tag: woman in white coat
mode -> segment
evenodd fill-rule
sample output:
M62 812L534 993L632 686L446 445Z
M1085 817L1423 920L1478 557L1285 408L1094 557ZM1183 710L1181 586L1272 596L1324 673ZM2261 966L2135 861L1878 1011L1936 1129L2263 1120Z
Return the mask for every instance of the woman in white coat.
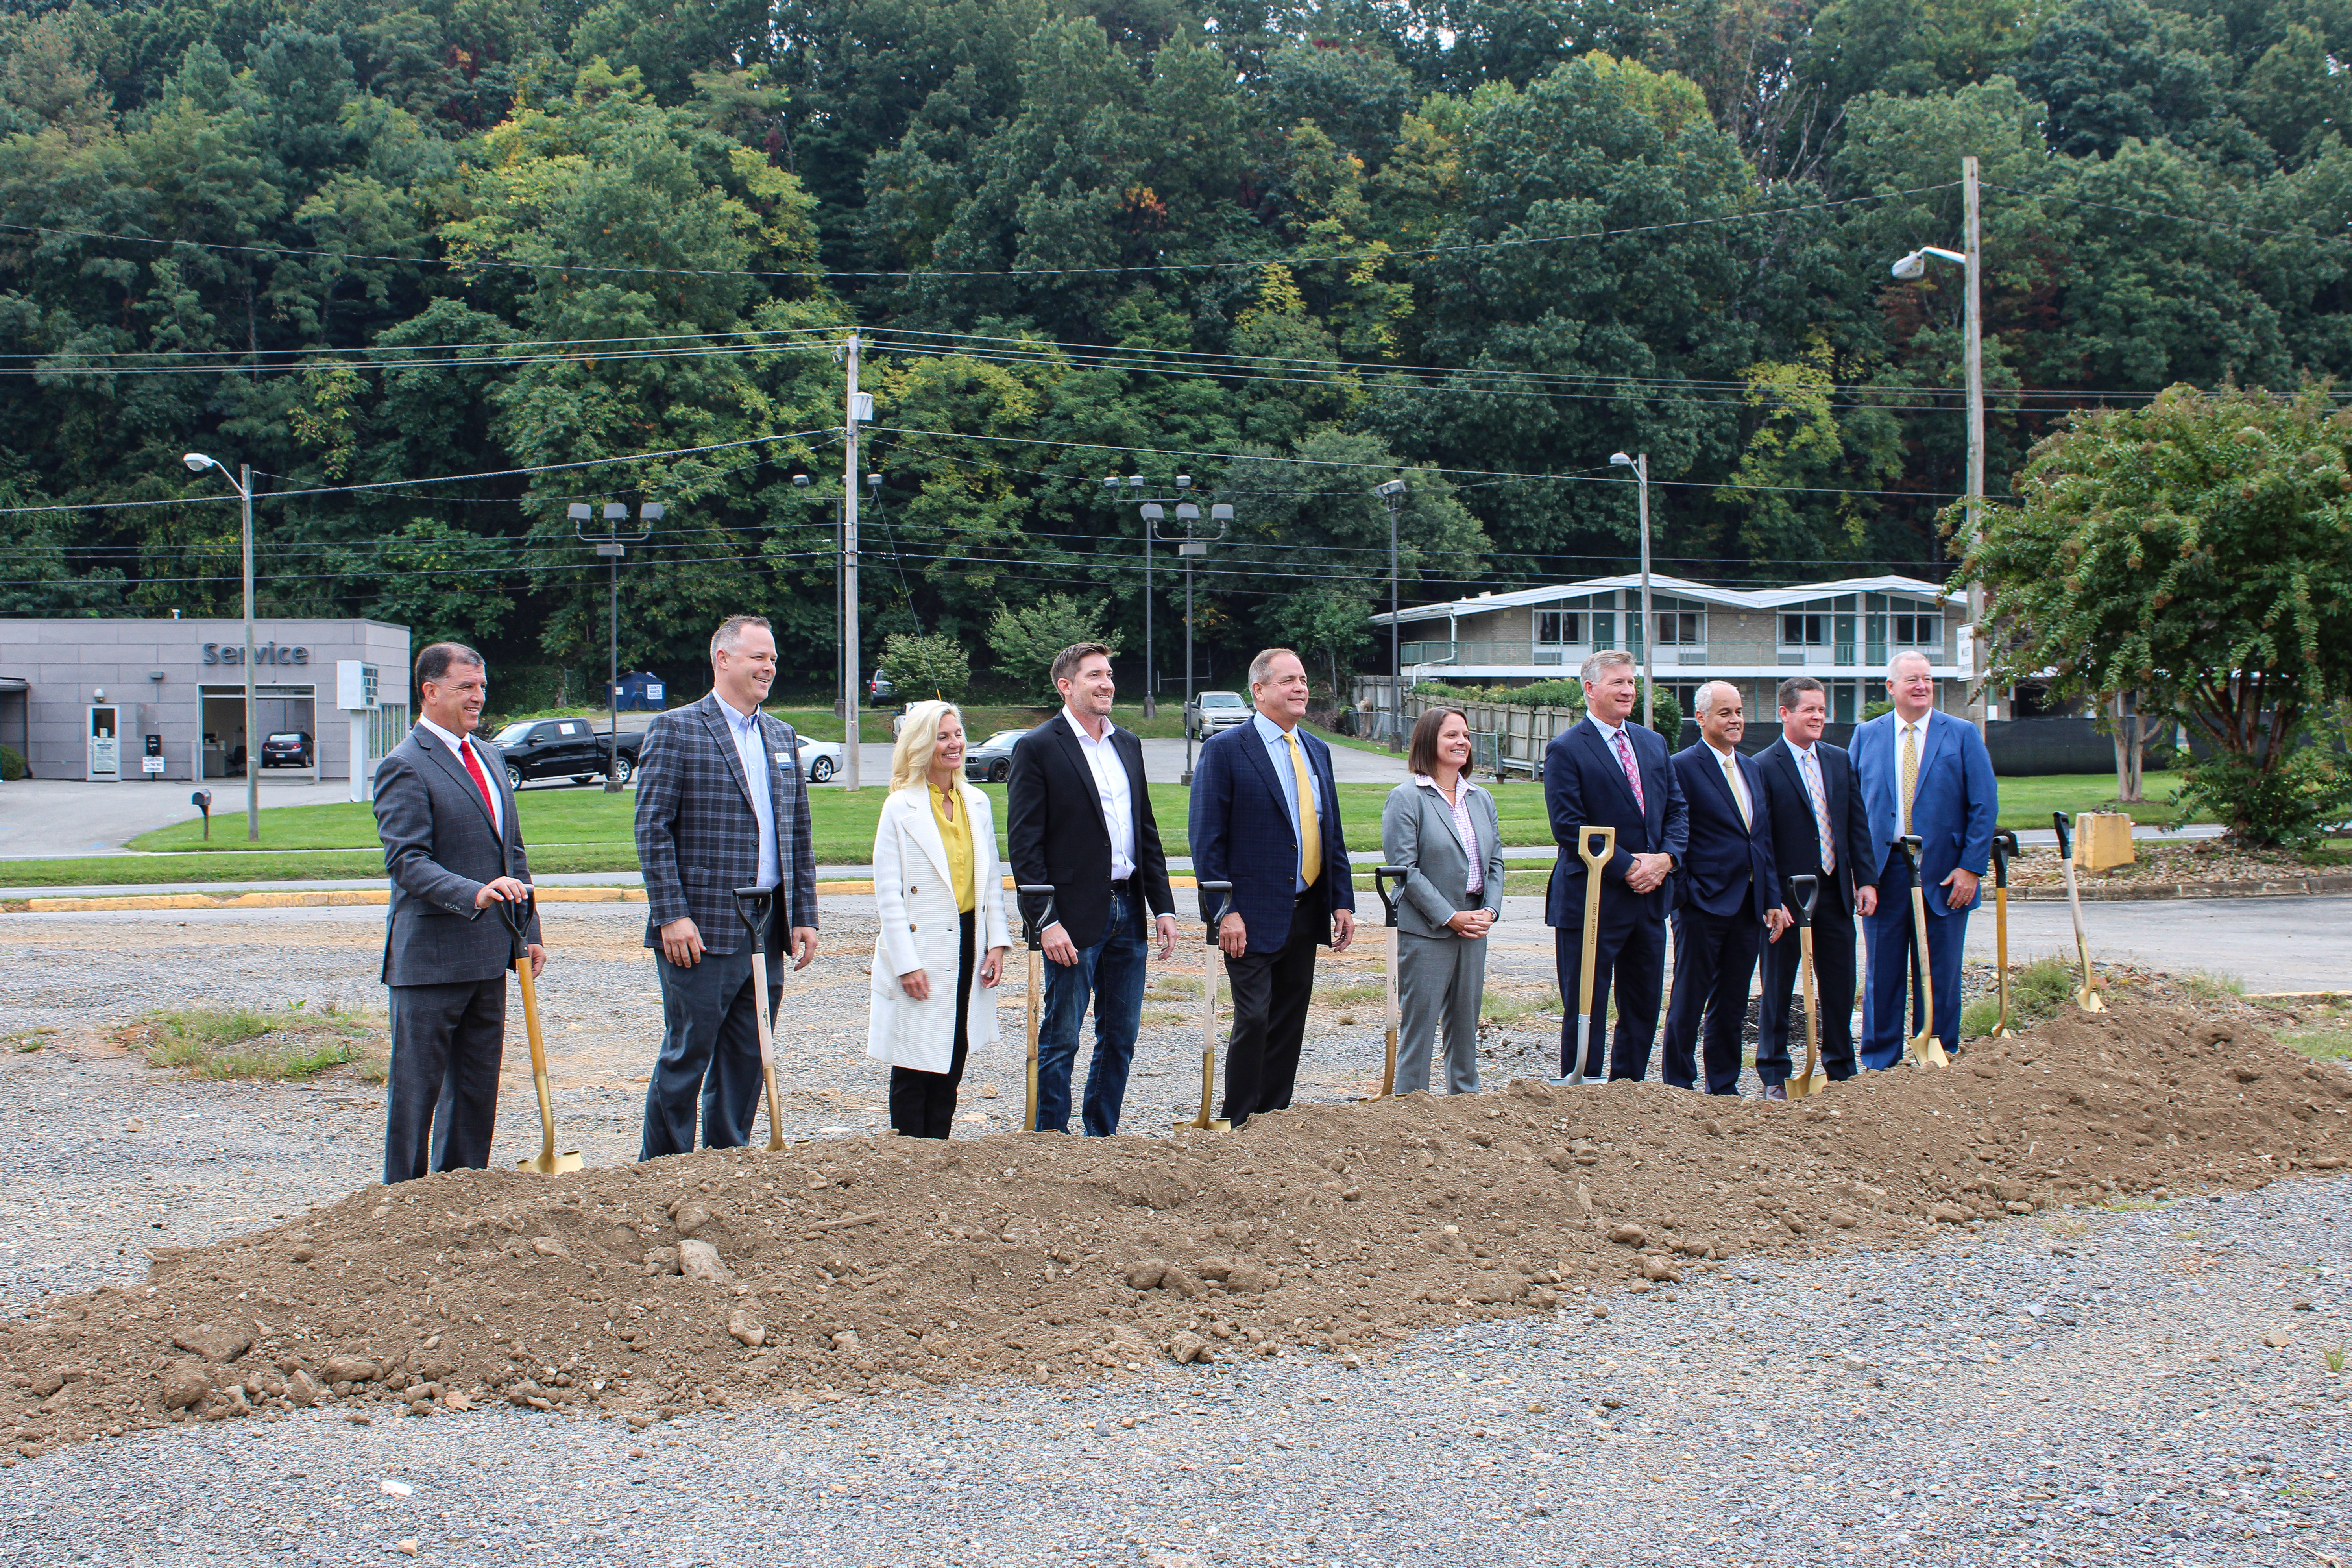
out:
M868 1055L892 1064L889 1105L892 1127L902 1135L947 1139L969 1050L997 1037L993 996L1010 944L990 800L962 780L966 740L959 709L943 701L924 701L908 710L894 748L889 795L880 813L872 858L879 930L872 968Z

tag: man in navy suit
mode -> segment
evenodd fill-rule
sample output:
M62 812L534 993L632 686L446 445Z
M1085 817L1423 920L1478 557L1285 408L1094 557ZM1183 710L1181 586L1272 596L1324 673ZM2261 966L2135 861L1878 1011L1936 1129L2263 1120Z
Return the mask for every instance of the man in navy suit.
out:
M1670 902L1669 882L1687 842L1687 810L1665 743L1652 731L1628 723L1637 693L1633 659L1622 650L1603 650L1586 658L1580 675L1587 703L1586 717L1554 739L1546 751L1544 782L1548 815L1559 853L1548 890L1546 922L1555 929L1556 963L1564 1006L1561 1079L1570 1082L1578 1070L1576 1018L1588 1008L1580 990L1587 870L1576 849L1580 826L1609 826L1617 830L1613 852L1601 869L1594 990L1590 1007L1594 1031L1586 1077L1639 1079L1645 1076L1663 984L1664 927ZM1617 994L1618 1026L1606 1075L1600 1070L1603 1050L1598 1034L1606 1016L1612 981Z
M1233 994L1233 1023L1227 1057L1223 1114L1236 1129L1255 1114L1287 1109L1292 1100L1318 944L1343 952L1354 936L1354 892L1328 746L1300 728L1309 692L1302 660L1290 649L1260 651L1248 670L1255 717L1213 737L1200 752L1192 789L1190 834L1195 875L1201 882L1231 881L1230 900L1213 910L1202 894L1202 919L1215 921Z
M1920 881L1927 893L1929 967L1936 989L1931 1013L1922 1005L1916 974L1909 987L1914 1011L1932 1016L1934 1031L1948 1052L1959 1048L1961 963L1968 912L1976 907L1996 825L1997 788L1988 752L1972 723L1933 710L1934 682L1926 656L1907 650L1890 659L1886 685L1895 709L1857 728L1851 746L1874 843L1877 907L1864 923L1868 968L1862 1060L1867 1068L1885 1069L1902 1060L1906 1038L1904 998L1906 964L1914 942L1910 872L1894 840L1914 833L1922 838Z
M1738 689L1726 680L1706 682L1696 695L1702 742L1674 754L1674 770L1687 806L1688 834L1674 915L1675 947L1674 994L1664 1028L1664 1081L1675 1088L1694 1089L1703 1017L1707 1093L1737 1094L1741 1068L1743 1023L1761 934L1777 942L1785 922L1759 773L1736 748L1744 734L1744 706ZM1786 1099L1785 1089L1769 1086L1767 1098Z
M1852 1016L1855 991L1856 916L1868 917L1876 908L1877 890L1871 879L1879 861L1850 753L1822 740L1829 711L1822 682L1801 675L1781 682L1777 700L1782 735L1753 760L1764 780L1774 859L1784 898L1792 876L1813 875L1819 894L1812 920L1822 1065L1830 1079L1843 1081L1856 1073ZM1792 1076L1791 1007L1802 956L1801 939L1786 936L1765 946L1761 954L1761 1010L1756 1065L1769 1099Z

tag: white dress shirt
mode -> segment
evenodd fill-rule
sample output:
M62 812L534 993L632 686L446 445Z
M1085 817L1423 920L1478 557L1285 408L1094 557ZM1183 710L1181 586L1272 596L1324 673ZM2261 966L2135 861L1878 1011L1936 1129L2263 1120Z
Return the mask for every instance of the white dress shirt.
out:
M462 739L428 718L420 716L417 723L451 750L460 771L471 778L466 760L466 745ZM494 832L503 843L504 828L499 792L493 783L488 790L488 803L493 820ZM483 769L486 783L492 769L503 771L505 765L502 760L488 753L488 749L477 742L474 748L475 760Z
M757 820L760 837L758 886L770 889L780 885L781 875L772 797L772 771L757 708L746 715L719 697L720 710L728 722L746 780L747 793Z
M1134 873L1134 809L1129 776L1114 742L1115 727L1106 720L1101 739L1091 738L1078 716L1066 704L1062 714L1076 737L1092 774L1110 847L1110 879L1115 882L1129 879Z
M1719 767L1725 772L1729 787L1744 822L1753 827L1753 805L1736 750L1721 750L1708 742L1708 748L1717 760Z

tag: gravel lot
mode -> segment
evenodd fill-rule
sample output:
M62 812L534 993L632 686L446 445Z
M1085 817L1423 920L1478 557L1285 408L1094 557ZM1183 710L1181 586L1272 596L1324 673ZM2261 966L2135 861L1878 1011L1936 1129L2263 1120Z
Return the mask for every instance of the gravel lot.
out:
M1747 1278L1725 1272L1671 1297L1615 1296L1602 1322L1580 1303L1543 1319L1486 1322L1407 1342L1387 1362L1350 1373L1318 1356L1144 1373L1069 1394L1023 1389L714 1413L647 1430L499 1409L354 1426L327 1411L101 1442L16 1467L0 1489L0 1563L377 1563L406 1552L442 1563L1794 1563L2277 1564L2325 1562L2347 1547L2352 1424L2322 1350L2346 1338L2345 1247L2352 1181L2284 1182L2253 1194L2134 1212L2037 1215L1927 1253L1864 1255Z

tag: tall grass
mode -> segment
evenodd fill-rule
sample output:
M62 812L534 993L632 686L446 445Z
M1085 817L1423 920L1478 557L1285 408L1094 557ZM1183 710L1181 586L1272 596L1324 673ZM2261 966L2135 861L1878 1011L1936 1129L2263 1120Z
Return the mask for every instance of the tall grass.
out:
M151 1067L182 1069L196 1077L216 1079L299 1080L339 1067L355 1066L367 1082L383 1081L385 1065L382 1037L367 1018L331 1008L313 1011L299 1004L292 1007L259 1008L202 1005L158 1011L118 1032L120 1042L140 1052Z

